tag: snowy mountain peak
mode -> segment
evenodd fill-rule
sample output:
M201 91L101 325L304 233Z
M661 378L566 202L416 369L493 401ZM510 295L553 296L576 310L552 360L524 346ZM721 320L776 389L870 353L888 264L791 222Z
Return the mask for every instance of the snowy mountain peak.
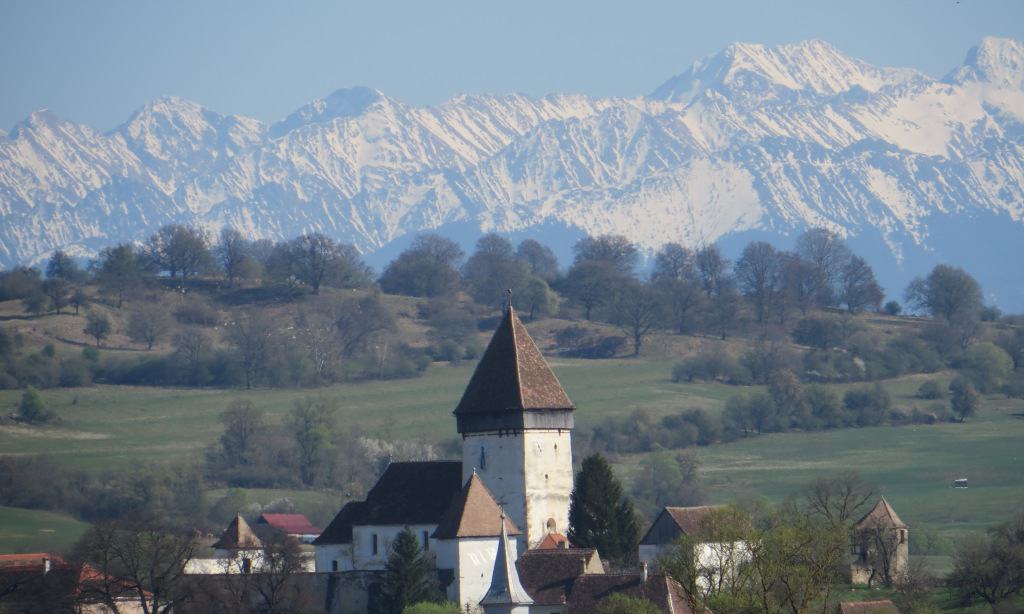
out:
M361 86L336 90L324 98L317 99L302 107L270 127L270 135L274 138L280 137L294 129L304 125L311 124L324 123L336 118L356 117L366 112L373 105L387 98L380 91L370 88Z
M911 70L886 68L880 69L843 53L827 42L813 39L774 47L749 43L734 43L719 53L697 62L687 71L669 80L651 94L650 98L675 102L688 103L708 89L728 95L743 92L749 95L750 102L758 103L795 93L822 96L833 96L858 87L872 93L886 85L905 81L919 74Z
M1024 43L1010 38L985 37L979 45L969 50L963 66L954 71L946 80L953 83L981 82L991 84L1004 89L1024 89Z

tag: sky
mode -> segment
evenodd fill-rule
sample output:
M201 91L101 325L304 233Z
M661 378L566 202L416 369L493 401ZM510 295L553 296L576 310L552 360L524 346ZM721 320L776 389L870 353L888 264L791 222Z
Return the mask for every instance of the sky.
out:
M215 111L275 121L308 102L340 88L364 85L413 104L435 104L461 93L525 93L576 92L597 96L636 96L645 94L698 59L739 41L772 45L812 38L824 39L846 53L878 65L914 67L939 78L962 62L967 50L987 35L1024 39L1024 0L937 0L691 1L515 0L314 1L142 0L6 0L0 4L0 129L7 129L42 107L62 117L109 131L146 102L166 94L192 99Z

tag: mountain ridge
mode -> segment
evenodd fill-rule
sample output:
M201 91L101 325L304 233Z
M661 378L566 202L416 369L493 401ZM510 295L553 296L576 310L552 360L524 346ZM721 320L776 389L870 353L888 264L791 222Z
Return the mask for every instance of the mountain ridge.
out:
M432 107L413 106L366 87L339 89L270 124L209 109L198 103L170 95L151 101L106 134L40 110L0 137L0 265L41 261L56 247L87 258L114 241L142 241L162 223L196 223L213 230L229 224L255 237L279 239L316 229L355 246L373 261L418 231L437 230L468 244L482 232L495 231L523 235L561 227L569 237L584 233L623 232L649 252L670 239L693 245L752 233L786 244L804 228L821 225L871 245L868 255L893 294L930 262L956 261L963 248L938 229L961 222L983 236L993 224L1012 241L1024 239L1024 44L1011 39L986 38L968 52L964 64L938 80L911 69L876 67L817 39L773 47L741 42L698 61L639 98L595 98L578 94L521 95L462 95ZM976 273L1000 305L1024 309L1024 288L1024 279L991 256Z

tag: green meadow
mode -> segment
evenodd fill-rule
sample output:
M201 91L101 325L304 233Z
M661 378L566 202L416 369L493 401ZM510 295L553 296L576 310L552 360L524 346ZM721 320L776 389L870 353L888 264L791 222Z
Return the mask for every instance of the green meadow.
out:
M699 456L707 499L716 503L760 496L779 501L817 476L855 468L880 489L911 527L925 527L951 539L989 528L1024 507L1024 444L1024 401L993 397L985 399L980 415L962 424L895 426L764 435L690 450ZM46 454L69 466L97 471L121 469L149 462L196 461L221 432L217 414L233 399L244 397L279 421L298 397L323 396L337 403L340 424L379 438L435 442L456 437L453 410L474 366L469 362L457 366L435 365L418 379L354 383L310 390L197 390L100 386L42 391L47 404L61 417L58 424L37 429L0 424L0 453ZM577 425L587 427L607 417L644 409L659 415L697 406L716 413L730 396L754 390L718 384L675 384L669 380L670 363L665 360L609 360L597 361L553 359L551 364L577 406ZM0 550L60 548L71 542L83 525L67 517L8 509L0 511ZM306 507L321 523L341 501L336 494L249 490L249 500L264 503L287 496L301 512ZM912 396L926 376L913 376L884 382L897 407L928 406ZM20 391L1 391L0 412L12 411L20 396ZM614 459L622 476L628 480L640 457ZM969 477L970 489L954 491L949 483L957 477ZM211 505L226 492L222 490L208 493ZM54 533L47 533L39 518L55 524Z

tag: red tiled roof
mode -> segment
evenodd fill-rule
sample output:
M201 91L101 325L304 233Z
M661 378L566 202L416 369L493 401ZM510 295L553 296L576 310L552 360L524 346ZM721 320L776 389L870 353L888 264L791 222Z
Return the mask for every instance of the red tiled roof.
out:
M268 525L288 535L319 535L323 530L315 526L302 514L290 514L262 513L256 523Z
M513 309L509 307L495 332L474 372L454 413L458 415L473 413L536 410L573 410L574 406Z
M9 569L31 567L36 567L42 568L44 564L44 560L49 560L52 565L63 565L65 562L60 556L47 553L24 553L22 554L6 554L0 555L0 568L5 569Z
M558 533L548 533L538 544L535 549L539 550L558 549L567 549L572 547L566 536Z
M582 549L548 549L544 550L534 549L524 552L515 563L522 583L537 605L555 605L565 603L567 594L576 578L584 574L591 559L596 554L596 549L590 548Z
M692 614L681 587L678 582L662 574L650 574L645 582L640 573L626 574L589 574L578 577L573 583L568 596L566 614L591 614L597 611L600 601L614 594L623 594L631 597L645 599L651 602L666 614Z

